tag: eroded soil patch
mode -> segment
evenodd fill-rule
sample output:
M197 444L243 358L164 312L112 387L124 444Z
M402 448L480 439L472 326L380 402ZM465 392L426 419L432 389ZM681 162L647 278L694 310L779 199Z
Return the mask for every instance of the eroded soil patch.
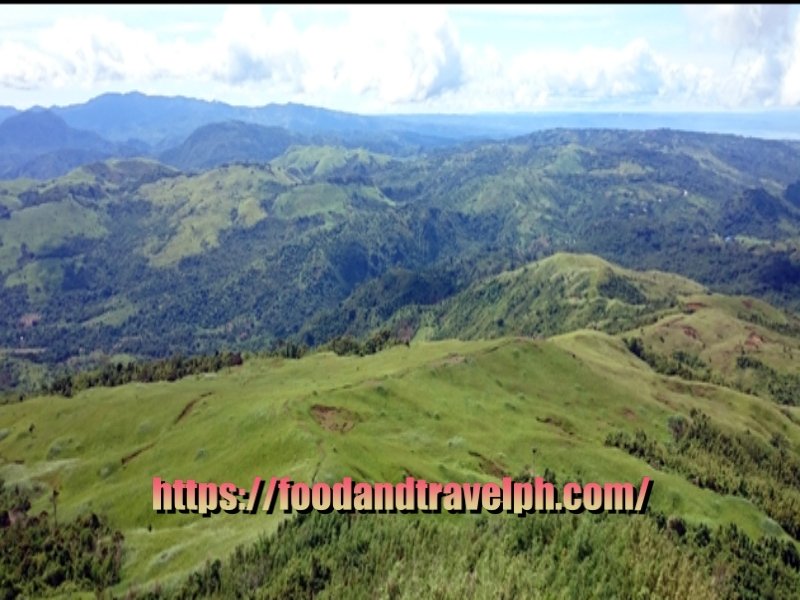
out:
M344 433L352 429L360 420L359 416L355 413L346 409L330 406L316 404L310 408L310 412L315 421L322 427L330 431L336 431Z

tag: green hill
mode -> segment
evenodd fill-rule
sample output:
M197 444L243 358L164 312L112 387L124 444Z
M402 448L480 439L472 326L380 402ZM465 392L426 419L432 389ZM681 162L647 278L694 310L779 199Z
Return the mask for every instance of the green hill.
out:
M192 132L183 143L162 153L160 159L166 163L185 170L201 170L235 162L266 162L280 155L292 145L301 142L302 138L280 127L267 127L239 121L229 121L205 125Z
M184 176L151 161L119 160L114 167L91 165L49 182L4 182L0 196L0 302L12 308L0 317L0 348L45 349L39 359L51 366L95 356L100 363L117 354L159 358L173 353L211 352L219 348L256 350L290 337L319 345L351 329L370 330L407 304L435 302L484 278L559 252L593 253L628 268L657 269L688 276L715 292L753 295L784 307L796 307L800 266L797 258L800 214L795 195L798 148L791 143L669 131L553 130L505 142L473 143L401 159L337 147L294 147L267 164L231 165ZM621 323L646 310L618 298L587 303L566 327L595 324L610 331L615 319ZM510 305L468 319L476 333L496 325ZM473 335L455 322L445 326L447 335ZM521 331L536 333L536 306ZM412 280L426 281L428 292L416 293ZM35 327L26 326L30 315L41 315ZM109 168L120 181L107 180Z
M267 597L314 593L411 596L417 584L434 594L472 593L489 596L557 587L570 594L639 593L643 588L664 597L738 597L745 592L786 598L800 580L800 479L800 413L795 401L800 329L796 318L753 298L722 296L678 275L624 269L595 256L560 253L514 270L483 278L435 306L425 307L408 297L385 327L416 327L416 339L364 357L315 352L299 360L250 356L242 366L168 382L89 388L69 398L46 396L0 406L0 479L31 498L30 514L51 510L55 488L59 523L98 513L122 533L120 562L92 568L118 594L162 590L154 595L237 596L254 587ZM288 518L284 515L158 515L151 510L151 478L232 481L247 488L253 477L287 476L299 481L334 481L346 476L369 481L399 481L409 474L432 481L487 481L534 473L565 481L640 481L645 474L656 481L648 515L531 515L527 517L417 516ZM389 298L426 282L399 273L373 296ZM46 574L29 578L29 586L46 585ZM473 541L462 548L450 547L460 535ZM400 560L411 546L420 549L415 559ZM122 185L111 164L104 178ZM578 574L567 582L557 575L566 568ZM279 548L294 548L292 560ZM34 596L46 588L26 588ZM172 178L177 187L188 178Z
M719 381L731 387L772 399L781 404L800 405L800 368L796 358L800 352L800 320L753 298L724 296L707 294L682 298L681 313L667 316L630 334L642 340L642 349L656 366L668 372L680 372L684 377Z
M362 149L350 150L338 147L326 146L298 146L291 149L273 161L274 164L302 178L313 180L323 180L332 176L343 179L350 173L354 176L368 174L371 169L385 166L392 160L389 156L372 153Z
M637 343L637 352L655 368L666 374L707 381L713 381L787 405L800 404L800 371L796 358L800 352L800 319L752 297L715 294L695 282L673 274L656 271L643 272L621 268L595 256L560 253L515 270L480 280L432 307L433 302L412 301L378 323L376 311L361 311L339 335L363 336L369 330L388 326L394 331L412 333L416 339L482 339L506 336L547 337L584 328L615 334L630 344Z
M707 384L685 384L653 372L618 340L598 332L580 331L547 341L503 339L497 341L412 343L362 358L320 353L298 361L253 359L228 372L185 379L177 382L90 389L70 399L44 397L2 407L1 475L8 483L24 485L34 493L33 511L48 509L51 487L59 489L58 516L65 520L88 511L101 511L126 536L120 593L132 584L175 583L209 559L224 557L236 546L249 543L278 526L281 516L157 515L151 510L151 477L248 482L255 476L285 475L300 481L332 481L347 475L367 480L399 480L407 473L430 480L489 481L502 474L553 471L562 479L639 481L644 474L655 478L651 509L712 527L734 523L755 540L765 535L790 539L775 518L791 528L792 518L781 512L781 502L798 502L796 487L780 487L781 475L771 475L770 463L779 458L769 440L780 438L795 458L800 447L800 415L781 412L773 402ZM608 443L609 436L639 431L666 449L673 444L668 423L681 416L689 422L700 418L693 408L709 417L714 430L734 444L743 440L760 450L761 475L747 462L729 465L725 453L714 445L679 452L685 463L659 465L646 456L639 458ZM778 495L773 501L739 492L720 493L691 482L693 473L706 469L717 464L719 472L758 480ZM469 519L454 519L454 526L469 527Z
M674 310L680 296L702 292L704 287L682 277L661 272L639 272L617 267L595 256L558 253L548 258L476 283L435 309L422 323L423 335L437 339L448 338L475 339L502 335L548 336L581 328L591 328L614 333L629 328L638 323L652 321L657 315Z
M800 586L800 178L798 143L664 130L557 129L502 141L471 141L442 147L459 120L429 117L403 128L401 117L369 118L292 105L244 109L188 100L114 95L61 111L73 125L83 122L123 140L135 135L155 142L205 125L161 158L187 172L150 159L119 158L86 164L54 179L0 181L0 504L0 597L333 597L794 598ZM346 476L369 481L399 481L409 475L433 481L484 482L541 475L554 483L655 480L646 514L424 515L156 515L151 506L152 477L249 484L255 476L331 482ZM15 173L42 176L105 152L134 152L67 125L52 113L34 111L11 116L0 124L0 149L25 167ZM364 136L364 148L342 147ZM117 108L130 108L121 126Z

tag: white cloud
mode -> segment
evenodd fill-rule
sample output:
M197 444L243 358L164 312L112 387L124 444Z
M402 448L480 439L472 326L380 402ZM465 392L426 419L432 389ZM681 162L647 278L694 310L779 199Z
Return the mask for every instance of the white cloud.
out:
M283 97L325 106L330 98L354 98L359 108L370 107L376 111L416 108L456 111L619 106L692 107L800 105L800 21L793 22L790 7L777 6L717 6L686 9L690 24L716 48L728 48L730 64L721 66L698 56L691 62L677 60L662 48L657 52L645 37L608 36L608 44L554 52L543 49L502 54L486 40L479 46L463 40L451 17L458 12L491 18L493 7L353 7L326 14L325 20L314 21L316 14L287 8L266 16L260 6L229 7L217 25L204 30L197 22L185 32L176 26L147 30L107 18L60 18L37 34L0 43L0 88L19 90L121 87L127 82L152 89L160 81L171 89L201 85L228 98L247 97L257 104ZM501 14L548 19L556 26L560 16L584 12L584 8L536 7L500 7Z
M790 44L786 56L786 66L780 91L781 95L781 102L786 105L800 106L800 19L798 19L794 26Z
M333 33L332 46L343 50L335 67L341 81L349 85L356 94L375 92L381 101L388 103L422 101L461 86L463 73L461 51L456 32L442 10L421 7L411 10L392 7L371 7L354 11L342 31Z
M13 89L26 90L38 89L46 86L61 76L62 71L59 64L53 59L36 50L17 42L3 42L0 46L0 86Z
M715 40L737 47L766 47L785 42L789 27L791 15L791 6L775 4L768 5L719 5L687 6L686 9L690 17L696 22L697 26L710 33Z
M68 18L57 21L55 25L40 34L38 47L44 55L58 62L61 67L61 76L66 84L72 81L91 82L111 81L157 75L158 45L156 38L148 32L132 29L118 22L103 18L81 19Z
M505 98L504 108L538 109L542 107L559 108L593 107L611 104L618 106L640 105L669 100L696 101L701 93L709 88L702 81L709 74L699 69L672 64L654 51L644 39L635 39L619 49L587 47L574 52L526 52L505 63L498 57L482 61L482 74L471 72L473 77L466 89L476 97Z
M210 41L200 45L199 57L204 57L205 66L200 71L207 69L212 78L234 85L251 82L263 82L291 85L298 81L302 66L300 37L287 13L278 12L271 21L267 20L258 6L241 6L228 9Z
M60 19L52 26L42 31L32 45L5 43L0 49L0 86L23 88L109 83L126 79L138 81L164 78L213 81L231 87L257 87L297 94L335 92L343 87L355 94L368 94L387 104L421 101L458 87L462 82L462 51L455 30L442 9L421 8L406 10L390 7L372 7L353 9L344 24L329 26L313 25L300 32L288 12L278 11L268 20L258 6L245 6L228 8L220 22L208 37L191 43L179 37L166 43L154 34L103 18Z
M781 104L797 105L800 100L792 91L794 86L793 57L797 55L800 38L798 31L799 19L792 27L792 7L788 5L715 5L711 6L692 6L685 8L697 32L701 32L729 49L731 59L728 69L720 69L719 79L720 95L729 105L750 106L773 106Z

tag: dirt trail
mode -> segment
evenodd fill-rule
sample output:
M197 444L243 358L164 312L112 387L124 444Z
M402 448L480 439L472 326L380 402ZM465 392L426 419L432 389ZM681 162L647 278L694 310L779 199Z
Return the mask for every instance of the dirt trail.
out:
M211 392L207 392L202 394L197 398L192 400L186 404L180 414L175 418L174 424L178 423L183 419L188 416L198 401L202 399L211 395Z
M150 449L156 444L153 442L139 449L128 455L124 456L121 460L122 465L125 466L131 461L145 451Z

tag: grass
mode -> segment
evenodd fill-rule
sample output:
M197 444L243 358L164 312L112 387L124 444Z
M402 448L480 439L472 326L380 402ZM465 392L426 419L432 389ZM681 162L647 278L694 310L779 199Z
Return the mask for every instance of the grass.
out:
M349 150L341 147L323 146L296 146L291 148L281 156L273 160L271 164L278 166L289 172L293 171L310 178L323 177L344 167L351 164L363 164L367 166L384 166L392 160L388 155L372 153L363 149Z
M124 323L126 320L137 312L137 308L128 300L124 298L113 298L111 301L107 302L102 313L82 323L82 325L88 327L101 325L118 326Z
M25 265L20 269L8 275L6 279L5 286L10 288L19 285L26 286L28 297L32 302L43 301L48 297L48 292L53 289L57 289L63 279L63 269L62 262L58 259L41 259Z
M302 217L309 217L315 215L346 214L349 203L349 195L346 189L329 184L320 183L296 187L281 194L276 199L274 205L275 216L284 219L294 219Z
M240 166L232 166L211 170L198 175L183 176L161 180L141 187L140 191L144 198L150 202L164 221L168 224L170 231L166 238L151 238L144 251L153 266L165 266L175 264L182 258L203 253L207 249L218 246L220 233L233 227L250 228L268 216L261 201L269 199L271 186L289 185L292 181L284 172L267 168Z
M170 383L134 384L112 389L92 388L71 399L44 397L0 407L0 419L10 431L0 443L0 478L27 485L60 488L59 517L67 518L90 510L106 513L127 539L121 592L132 585L174 581L210 558L225 556L236 546L275 529L282 515L156 515L151 508L151 480L153 476L249 484L253 476L287 475L299 481L332 480L345 476L369 480L400 480L406 472L429 480L486 481L494 478L478 454L513 474L550 468L557 473L590 480L639 480L647 474L656 480L650 506L699 522L714 524L735 522L753 536L775 532L775 525L751 503L700 489L676 474L662 473L602 441L610 431L642 429L656 438L667 439L666 418L698 407L728 428L748 429L765 438L780 430L796 449L800 444L800 426L791 423L772 402L709 385L690 385L654 374L616 339L598 332L581 331L545 341L512 338L476 342L442 341L401 346L364 358L318 353L297 361L254 358L239 369ZM331 406L357 418L347 433L327 429L314 418L314 405ZM34 510L50 509L46 491L35 502ZM183 419L176 419L190 402L193 407Z
M737 359L742 353L747 354L781 372L800 374L797 359L800 354L800 338L778 331L774 327L798 324L797 320L763 302L748 297L732 297L715 294L685 296L683 303L689 314L683 312L665 317L639 331L645 344L659 354L671 355L678 350L696 355L727 381L744 383L744 374L737 367Z
M669 310L680 296L701 293L704 287L681 276L654 271L640 272L617 267L593 255L558 253L538 262L479 281L428 313L422 321L427 336L437 338L458 337L468 339L518 334L533 335L550 335L584 327L613 331L629 328L631 324ZM624 294L605 291L608 281L622 281L632 296L627 299Z
M28 251L35 253L47 249L56 248L65 241L78 237L96 239L104 237L107 233L101 215L71 199L64 199L63 201L47 203L13 211L8 219L0 219L0 275L16 269L17 262L23 255L22 250L23 244Z

